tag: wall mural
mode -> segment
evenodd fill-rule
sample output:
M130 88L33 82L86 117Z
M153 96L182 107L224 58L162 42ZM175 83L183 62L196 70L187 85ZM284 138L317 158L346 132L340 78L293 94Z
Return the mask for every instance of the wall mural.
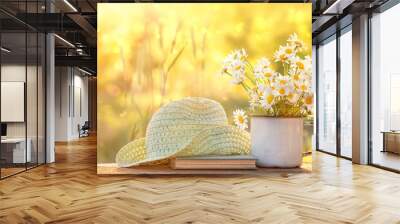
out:
M260 74L271 70L277 74L291 71L292 65L307 70L309 77L302 79L302 87L297 82L285 79L281 81L293 82L292 89L285 88L273 92L277 94L287 91L288 100L282 102L296 101L298 110L279 111L282 115L290 116L295 114L310 115L312 110L310 90L311 86L311 17L311 4L273 4L253 3L245 4L221 3L181 4L173 3L151 4L116 4L98 4L98 152L97 156L98 164L116 163L120 166L125 167L146 163L162 163L163 159L175 156L214 154L231 155L249 153L250 147L249 122L247 109L256 108L265 109L272 98L262 96L265 91L258 92ZM305 88L294 101L293 95L300 88ZM291 60L288 64L281 60ZM274 114L272 108L269 113Z

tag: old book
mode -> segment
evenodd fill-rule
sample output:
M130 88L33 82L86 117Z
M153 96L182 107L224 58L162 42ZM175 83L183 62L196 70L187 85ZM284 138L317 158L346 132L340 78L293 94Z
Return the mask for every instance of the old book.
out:
M254 157L245 155L246 156L211 156L189 157L178 157L171 159L170 164L171 169L256 169L256 161Z

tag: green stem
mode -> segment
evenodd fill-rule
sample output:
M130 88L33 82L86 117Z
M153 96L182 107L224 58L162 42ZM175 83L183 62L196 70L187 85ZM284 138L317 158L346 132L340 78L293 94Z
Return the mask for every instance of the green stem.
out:
M251 69L251 70L254 74L254 69L250 62L247 60L246 61L246 62Z
M283 63L284 75L283 73L284 77L287 73L286 69L286 65L284 61Z
M250 68L251 73L254 74L254 69L250 62L246 59L245 61L246 65ZM255 80L250 76L246 73L245 72L245 76L251 81L254 86L255 84Z
M243 82L240 83L247 93L251 88L248 86ZM231 77L233 77L232 74L228 73L230 72L225 71L225 73Z
M250 80L253 85L257 84L255 83L255 79L254 81L250 76L249 77L247 73L245 73L245 76Z

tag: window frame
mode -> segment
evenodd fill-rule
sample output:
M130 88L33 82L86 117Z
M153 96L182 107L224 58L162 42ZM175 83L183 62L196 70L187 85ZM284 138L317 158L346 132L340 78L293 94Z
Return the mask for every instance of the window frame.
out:
M342 155L341 151L341 119L340 114L341 110L340 109L341 99L340 95L341 91L340 89L341 79L341 66L340 62L341 58L340 51L340 40L341 36L348 32L352 32L352 24L351 22L345 26L326 38L320 41L316 45L316 105L316 137L315 139L316 151L321 152L341 158L348 160L352 160L352 158ZM319 116L318 116L320 108L319 107L319 97L320 99L319 92L320 85L319 74L320 70L319 65L319 53L318 55L319 48L322 43L327 43L331 41L336 41L336 62L335 60L336 66L336 152L334 153L330 152L319 147L320 146L319 141Z

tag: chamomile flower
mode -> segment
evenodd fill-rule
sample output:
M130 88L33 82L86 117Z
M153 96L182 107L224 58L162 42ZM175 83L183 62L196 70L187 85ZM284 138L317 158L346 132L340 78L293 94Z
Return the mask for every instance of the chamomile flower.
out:
M257 89L255 89L250 91L249 90L249 94L250 100L249 101L250 109L253 110L257 107L259 106L259 101L260 95L257 91Z
M294 56L296 52L295 53L295 49L292 45L288 45L287 43L287 45L283 47L284 53L288 56L286 57L290 58Z
M280 76L277 76L275 80L275 84L279 86L284 86L289 85L290 81L290 77L288 76L278 75Z
M262 76L262 77L268 80L272 80L275 76L276 73L270 68L268 68L264 70Z
M245 78L244 71L243 73L239 72L236 72L232 74L232 76L231 83L234 84L242 84L240 83L244 82Z
M305 78L303 73L295 71L296 70L291 70L289 73L290 76L294 83L296 83L296 84L300 82Z
M249 98L249 106L251 110L260 109L267 115L276 116L304 116L312 112L313 97L311 87L312 68L310 56L304 56L305 45L303 41L299 39L297 34L293 33L288 39L286 44L279 47L273 57L271 61L266 58L260 58L253 67L248 59L247 52L243 49L239 49L232 52L224 59L222 70L222 74L228 74L232 78L231 82L235 84L241 84L247 93ZM234 113L234 121L237 126L244 129L248 127L246 112L237 109ZM279 72L274 70L275 66L270 65L277 61Z
M288 45L282 46L280 46L278 51L276 51L274 55L275 61L276 62L289 63L292 57L294 57L296 53L295 48L295 46L286 44Z
M237 60L244 61L247 59L248 55L246 51L244 50L246 49L241 48L243 49L236 50L232 52L233 59Z
M287 96L289 93L289 88L286 86L279 86L275 88L274 94L277 96Z
M304 95L303 100L304 105L306 108L308 112L312 112L313 106L313 95L312 93L308 93Z
M228 74L232 76L232 78L231 82L234 84L238 84L242 83L245 79L245 74L246 70L245 69L245 65L242 61L238 60L234 60L228 68L227 71Z
M311 86L309 82L305 80L302 81L297 84L298 91L305 93L311 92Z
M227 56L223 61L222 74L227 74L231 76L232 76L232 78L231 82L234 84L238 84L242 83L245 79L246 65L247 54L245 50L241 49L242 50L236 50Z
M244 110L240 109L236 109L233 113L233 119L236 126L244 130L248 128L248 117Z
M236 61L239 61L243 63L246 61L248 56L246 51L243 49L239 49L241 50L235 50L229 54L228 55L224 60L223 63L224 66L222 67L231 67L231 64Z
M234 62L232 55L230 54L224 59L223 64L221 71L221 75L223 75L229 72L230 67L231 68L233 60Z
M272 89L268 88L263 92L263 95L261 97L260 103L262 107L262 108L267 109L267 110L272 108L272 107L275 102L275 96Z
M267 87L267 85L263 83L259 82L256 83L258 92L262 92L261 93L265 91Z
M291 63L291 69L292 69L298 72L304 72L311 71L311 60L306 59L302 59L299 57L293 57Z
M291 67L295 69L300 71L304 71L305 69L305 64L301 58L299 57L294 57L291 64Z
M305 65L305 67L304 72L309 73L310 78L311 77L312 69L312 60L310 56L305 56L303 61Z
M274 73L274 72L270 67L270 61L266 58L261 58L256 64L254 70L254 74L257 79L265 79L263 78L271 79Z
M287 40L291 45L295 46L297 50L301 51L305 49L305 45L303 41L299 39L297 34L295 33L294 33L290 35L288 40Z
M274 53L274 56L275 62L281 62L283 63L287 61L288 59L287 55L285 54L283 49L282 46Z
M298 101L300 97L299 94L292 92L290 92L287 96L288 101L292 104L296 104Z
M295 90L294 86L292 82L288 76L280 76L276 81L274 87L274 93L276 96L280 96L283 97L287 96Z

